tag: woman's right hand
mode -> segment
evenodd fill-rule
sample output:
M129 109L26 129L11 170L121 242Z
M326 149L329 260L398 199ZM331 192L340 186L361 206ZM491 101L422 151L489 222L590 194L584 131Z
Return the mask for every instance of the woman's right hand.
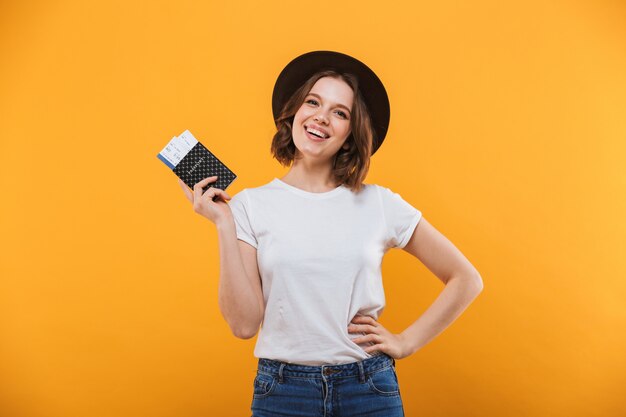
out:
M188 200L193 204L193 208L195 212L207 218L215 224L232 219L232 212L226 200L232 199L225 191L218 188L210 187L204 193L202 189L208 184L216 181L217 176L212 176L204 179L195 184L193 188L193 194L188 187L180 178L178 181ZM216 202L212 199L217 196Z

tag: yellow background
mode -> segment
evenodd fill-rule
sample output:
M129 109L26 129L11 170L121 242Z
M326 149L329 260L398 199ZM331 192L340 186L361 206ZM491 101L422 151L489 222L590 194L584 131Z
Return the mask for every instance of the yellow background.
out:
M249 415L255 369L254 340L240 340L232 336L217 307L218 243L214 224L194 213L171 171L155 156L172 137L188 129L239 175L227 193L263 184L286 172L269 154L273 127L270 102L274 80L285 64L299 54L320 48L342 51L363 60L377 72L389 91L392 114L388 138L374 157L367 182L388 186L416 207L469 258L483 276L485 290L450 328L414 355L397 362L406 416L626 416L626 280L626 168L626 5L619 1L443 1L439 2L321 1L317 2L63 1L13 1L0 2L0 229L0 415L6 417L182 417ZM380 322L398 334L419 317L444 287L418 260L397 249L386 256L383 271L388 304Z

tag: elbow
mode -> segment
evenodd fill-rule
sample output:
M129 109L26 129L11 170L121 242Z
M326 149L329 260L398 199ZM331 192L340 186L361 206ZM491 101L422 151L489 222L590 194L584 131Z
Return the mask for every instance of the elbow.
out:
M261 317L241 317L241 313L237 316L233 314L233 312L228 310L222 300L220 298L219 303L220 310L232 334L237 338L246 340L254 337L258 333L261 322Z
M481 293L484 287L482 278L478 272L476 270L472 277L472 281L471 281L476 293L476 296Z
M484 286L482 278L476 269L470 272L466 271L465 272L453 275L450 279L446 281L446 285L453 281L459 285L463 286L466 292L474 294L474 298L475 297L482 292Z
M232 332L234 336L240 339L244 339L245 340L253 338L258 332L258 326L254 328L231 328Z
M241 339L245 340L253 338L256 334L256 332L249 331L233 330L233 335L238 338Z

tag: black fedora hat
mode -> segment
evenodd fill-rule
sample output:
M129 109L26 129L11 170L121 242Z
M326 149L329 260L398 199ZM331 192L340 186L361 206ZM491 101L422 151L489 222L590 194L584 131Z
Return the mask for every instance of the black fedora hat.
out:
M372 150L372 156L385 139L390 119L390 106L386 89L376 74L366 65L360 61L348 55L332 51L312 51L299 56L292 60L282 71L278 77L275 84L272 97L272 108L275 121L278 117L283 107L296 90L300 87L316 72L331 69L343 73L350 73L358 77L359 89L367 107L375 134Z

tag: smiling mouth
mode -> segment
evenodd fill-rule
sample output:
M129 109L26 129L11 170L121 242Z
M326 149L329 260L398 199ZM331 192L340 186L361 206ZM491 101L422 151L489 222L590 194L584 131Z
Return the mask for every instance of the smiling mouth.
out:
M326 135L325 133L313 128L311 128L305 125L304 127L305 133L307 133L312 136L316 137L320 139L327 139L331 136L330 135Z
M324 142L329 140L315 135L307 131L305 131L305 136L310 140L314 142Z

